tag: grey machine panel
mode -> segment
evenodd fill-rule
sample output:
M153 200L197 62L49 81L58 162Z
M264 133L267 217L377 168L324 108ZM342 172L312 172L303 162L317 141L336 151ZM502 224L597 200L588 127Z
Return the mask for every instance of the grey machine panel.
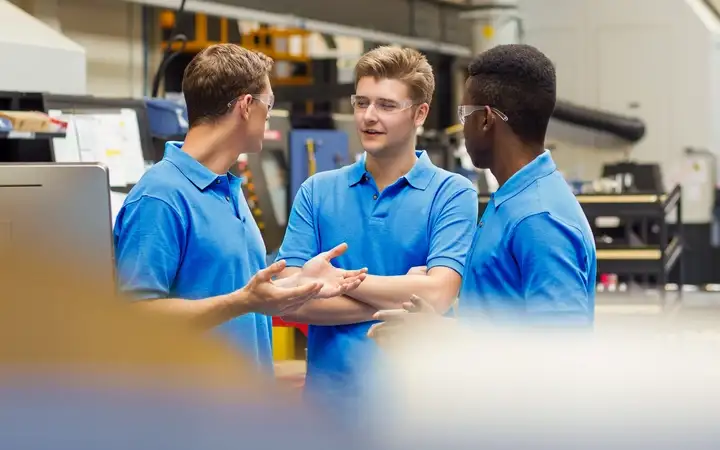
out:
M114 290L115 286L114 253L112 235L110 194L107 170L99 164L13 163L0 165L0 257L4 261L19 255L33 254L42 256L47 262L57 258L65 268L93 285ZM30 274L20 273L34 279L42 279L42 273Z

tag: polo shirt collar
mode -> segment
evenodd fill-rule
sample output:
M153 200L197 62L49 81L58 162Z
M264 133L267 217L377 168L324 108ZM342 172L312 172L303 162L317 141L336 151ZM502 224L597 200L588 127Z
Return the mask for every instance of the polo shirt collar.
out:
M350 166L348 176L348 186L352 187L356 185L362 181L366 174L365 163L365 153L363 153L360 159Z
M165 144L165 152L164 159L177 167L180 172L200 190L205 190L211 184L220 177L182 150L183 142L170 141ZM232 174L228 173L228 176L234 177Z
M508 179L495 193L493 197L496 207L499 207L502 203L520 193L531 184L557 170L556 165L552 159L550 152L546 150L545 152L538 156L532 161Z
M410 171L404 177L410 186L420 190L426 190L435 173L433 169L434 166L426 151L416 151L417 160ZM365 165L365 159L366 155L364 152L360 159L351 166L348 177L348 185L351 187L361 182L366 175L368 175Z

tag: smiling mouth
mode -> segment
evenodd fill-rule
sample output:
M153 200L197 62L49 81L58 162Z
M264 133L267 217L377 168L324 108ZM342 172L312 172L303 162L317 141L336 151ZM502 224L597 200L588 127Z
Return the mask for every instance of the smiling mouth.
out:
M376 136L386 134L375 130L363 130L363 133L372 136Z

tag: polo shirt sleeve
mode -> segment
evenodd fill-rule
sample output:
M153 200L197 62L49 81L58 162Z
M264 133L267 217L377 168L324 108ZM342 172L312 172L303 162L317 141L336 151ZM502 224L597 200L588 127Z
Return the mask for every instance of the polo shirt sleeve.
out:
M451 268L462 276L467 256L477 224L478 216L478 202L476 190L470 188L465 188L457 192L448 200L431 226L429 253L426 264L428 269L441 266Z
M309 260L319 253L319 248L316 237L314 216L313 212L312 177L302 184L294 200L284 238L278 253L276 260L285 260L288 267L301 267Z
M554 326L556 325L581 326L590 324L593 306L589 294L589 283L594 284L594 280L588 280L589 255L581 231L567 224L547 213L538 213L521 220L511 234L509 247L519 267L522 285L520 289L524 296L528 318L533 324Z
M139 199L124 206L117 220L115 230L115 251L118 281L121 292L135 299L145 299L168 298L178 270L181 264L187 229L180 216L172 207L162 200L152 197L144 196Z

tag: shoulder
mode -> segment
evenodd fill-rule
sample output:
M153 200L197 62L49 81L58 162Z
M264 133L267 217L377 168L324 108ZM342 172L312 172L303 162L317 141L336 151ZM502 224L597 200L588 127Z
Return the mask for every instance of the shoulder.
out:
M189 189L193 187L190 183L175 166L165 160L161 160L150 168L128 194L123 207L134 205L139 205L148 203L153 204L157 202L166 205L178 214L182 213Z
M178 222L182 224L187 222L186 215L187 189L183 180L187 181L173 165L165 161L160 161L150 168L128 194L118 214L116 222L116 229L131 222L140 226L152 227L161 221L166 222Z
M435 213L444 215L450 212L470 217L473 222L477 220L478 210L478 201L476 188L472 182L467 178L461 175L443 169L437 168L432 182L428 187L429 193L434 199L432 203L432 209Z
M335 169L316 173L306 179L302 184L302 188L317 192L322 192L331 191L344 182L347 187L348 178L352 165Z
M542 211L526 215L518 220L512 228L509 238L514 248L526 248L538 251L544 248L560 251L565 251L572 248L575 252L590 253L586 243L586 233L578 226L548 211Z
M517 222L534 215L546 213L553 217L569 222L573 222L580 218L585 221L585 216L569 186L558 172L554 172L548 176L533 181L518 193L505 200L500 208L503 215L507 216L510 222Z
M309 177L307 181L310 181L316 185L329 184L336 183L342 181L347 181L347 178L355 165L348 165L340 168L319 172Z
M439 168L433 167L434 176L428 188L431 189L435 197L448 201L462 194L477 197L477 193L475 185L465 176Z
M165 200L152 195L144 194L127 199L118 213L114 228L115 233L117 234L131 229L138 233L146 233L155 234L168 229L168 227L174 229L186 229L188 220L179 210Z

